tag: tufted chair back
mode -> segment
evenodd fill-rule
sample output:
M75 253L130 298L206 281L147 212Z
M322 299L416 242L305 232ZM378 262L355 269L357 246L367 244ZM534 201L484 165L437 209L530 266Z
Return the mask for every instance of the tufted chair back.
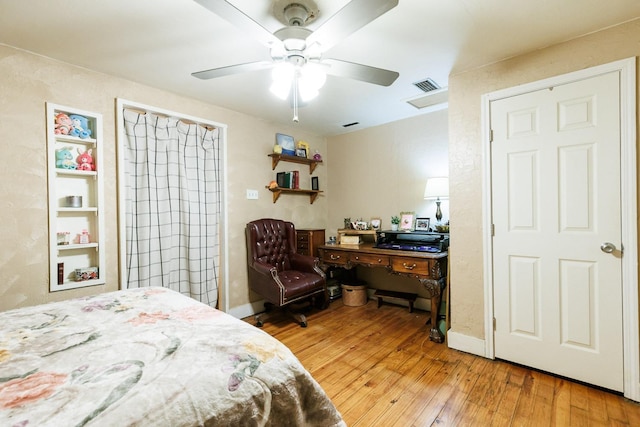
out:
M276 219L266 218L249 222L246 227L247 260L249 288L260 295L269 303L279 307L287 305L293 302L311 298L316 299L325 307L328 302L328 293L326 287L325 274L319 267L319 259L296 253L296 239L295 226L290 222Z
M254 248L253 253L254 261L257 261L274 266L280 272L291 269L290 258L289 254L296 251L295 229L293 223L280 220L270 219L261 219L251 223L248 245Z

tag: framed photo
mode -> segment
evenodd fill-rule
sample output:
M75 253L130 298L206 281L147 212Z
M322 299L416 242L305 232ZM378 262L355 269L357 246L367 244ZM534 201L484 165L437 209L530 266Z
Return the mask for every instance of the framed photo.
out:
M310 153L309 145L307 142L303 141L298 141L297 144L297 148L300 149L300 148L305 149L306 153L306 156L309 157Z
M318 177L314 177L316 176L312 177L311 178L311 189L314 190L319 190L319 181Z
M430 218L416 218L415 226L415 230L418 231L429 231L430 229Z
M367 222L363 221L357 221L356 224L356 229L359 230L367 230Z
M293 137L285 134L276 133L276 141L277 145L281 146L283 154L291 155L295 155L295 146Z
M303 148L297 148L295 151L295 155L298 157L302 157L306 158L307 156L307 150Z
M412 231L414 228L415 218L415 213L413 212L401 212L400 215L400 219L399 230L408 231Z
M377 218L371 218L370 225L371 223L371 229L375 230L379 230L381 227L381 219L376 217Z

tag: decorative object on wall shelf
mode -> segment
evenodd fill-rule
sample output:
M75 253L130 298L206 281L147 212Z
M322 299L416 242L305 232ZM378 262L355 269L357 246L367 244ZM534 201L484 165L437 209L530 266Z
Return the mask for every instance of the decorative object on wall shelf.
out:
M304 141L301 140L297 142L297 148L300 149L304 149L305 151L305 155L306 157L310 157L310 147L308 143Z
M77 169L77 165L73 158L72 147L66 146L56 150L56 167L62 169L74 170Z
M289 155L294 156L295 154L295 146L293 137L285 134L276 133L276 144L281 147L281 153L285 155Z
M90 149L83 150L79 147L77 150L79 154L76 160L78 165L77 168L78 170L91 171L95 171L95 166L93 162L92 151L94 150Z
M319 178L317 177L311 177L311 189L314 190L319 190Z

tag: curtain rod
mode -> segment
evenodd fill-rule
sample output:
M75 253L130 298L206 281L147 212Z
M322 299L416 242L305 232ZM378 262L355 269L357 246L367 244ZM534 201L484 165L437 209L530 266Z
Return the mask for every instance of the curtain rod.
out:
M184 123L189 125L194 124L201 126L207 130L212 131L216 129L216 128L212 126L206 125L182 118L178 118L178 120ZM146 115L147 111L142 110L130 107L126 107L123 109L142 115ZM164 114L151 111L153 114L162 118L169 118L170 116Z

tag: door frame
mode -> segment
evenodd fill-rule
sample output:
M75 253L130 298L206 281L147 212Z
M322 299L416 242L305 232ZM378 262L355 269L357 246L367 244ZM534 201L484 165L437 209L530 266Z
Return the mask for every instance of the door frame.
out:
M493 320L494 316L493 293L493 258L491 176L492 170L490 136L491 102L555 86L566 84L612 72L620 72L621 164L621 223L624 252L622 259L622 291L624 396L635 401L640 401L640 343L638 277L637 195L636 130L636 56L621 60L485 94L481 99L481 110L483 157L482 208L483 222L484 313L485 357L495 359Z

